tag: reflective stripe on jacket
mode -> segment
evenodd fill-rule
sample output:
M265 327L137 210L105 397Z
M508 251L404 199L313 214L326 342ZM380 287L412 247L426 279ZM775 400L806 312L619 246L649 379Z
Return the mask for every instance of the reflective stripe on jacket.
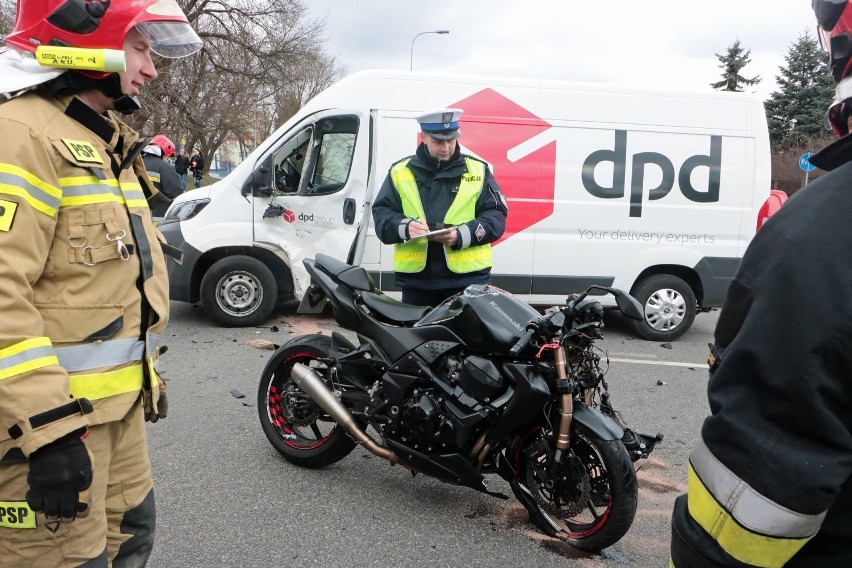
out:
M470 221L476 217L476 203L483 186L485 175L485 164L477 160L466 157L467 173L462 175L458 191L443 221L445 226L455 226ZM418 188L413 175L407 165L410 159L404 159L391 168L391 177L402 201L404 215L416 219L421 219L425 217ZM467 273L492 267L492 257L490 243L456 250L443 246L448 268L455 273ZM394 257L394 270L398 272L416 273L422 271L426 266L428 243L427 239L419 238L395 244Z

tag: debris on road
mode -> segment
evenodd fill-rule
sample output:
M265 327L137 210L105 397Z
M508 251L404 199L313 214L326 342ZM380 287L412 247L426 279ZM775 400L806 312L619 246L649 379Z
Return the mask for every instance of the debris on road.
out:
M260 349L273 350L277 349L279 346L267 340L261 339L251 339L246 341L247 345Z
M239 399L241 398L245 398L245 395L238 389L232 389L230 392L234 397Z

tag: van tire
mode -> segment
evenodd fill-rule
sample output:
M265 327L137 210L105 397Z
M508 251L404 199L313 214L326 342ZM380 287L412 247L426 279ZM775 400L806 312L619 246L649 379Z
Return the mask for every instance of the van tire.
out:
M658 341L671 341L680 337L691 327L697 312L697 300L691 287L681 278L668 274L656 274L641 280L634 288L631 294L642 305L644 317L641 321L630 320L634 329L643 339Z
M278 292L276 281L272 272L264 263L255 258L242 255L224 257L213 264L205 274L201 282L200 295L202 305L206 313L219 325L225 327L246 327L261 324L270 317L276 304Z

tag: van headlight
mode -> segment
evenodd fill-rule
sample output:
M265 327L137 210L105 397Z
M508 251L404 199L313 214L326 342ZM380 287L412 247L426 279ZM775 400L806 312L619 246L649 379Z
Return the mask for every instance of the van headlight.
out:
M163 221L182 221L190 219L194 217L199 213L210 203L210 199L200 199L187 201L171 206L166 213Z

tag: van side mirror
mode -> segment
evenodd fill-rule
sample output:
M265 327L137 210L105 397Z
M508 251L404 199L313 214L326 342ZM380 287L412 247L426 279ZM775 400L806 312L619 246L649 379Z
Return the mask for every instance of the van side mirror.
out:
M249 175L241 190L241 195L246 196L251 195L257 197L270 197L273 193L273 188L269 185L270 175L270 169L267 160Z

